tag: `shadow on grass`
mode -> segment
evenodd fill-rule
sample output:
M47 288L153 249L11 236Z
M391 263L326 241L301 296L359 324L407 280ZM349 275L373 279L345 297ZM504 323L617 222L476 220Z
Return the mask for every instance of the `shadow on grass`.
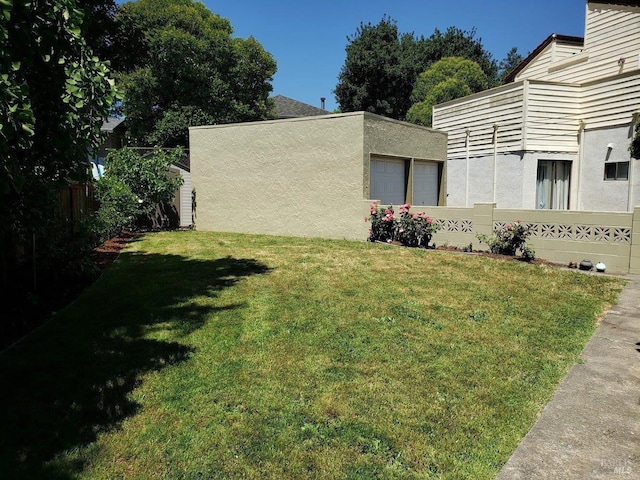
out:
M218 310L242 308L239 304L213 306L210 302L192 302L196 296L214 297L244 277L269 272L268 267L254 260L228 257L211 260L188 259L180 256L136 253L123 253L119 261L75 302L55 319L10 349L0 354L0 478L71 478L83 468L83 459L69 460L74 454L67 454L52 462L60 454L90 444L98 434L118 427L122 421L136 413L139 407L129 395L139 383L141 375L184 361L194 350L179 341L183 336L201 327L209 315ZM152 335L160 331L174 340L156 340Z

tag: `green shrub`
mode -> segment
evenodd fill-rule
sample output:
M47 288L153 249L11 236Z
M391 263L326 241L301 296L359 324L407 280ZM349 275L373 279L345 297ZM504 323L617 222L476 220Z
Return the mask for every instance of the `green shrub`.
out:
M97 237L97 244L121 233L125 229L132 228L136 218L139 214L139 202L137 197L126 184L116 178L109 176L105 176L96 183L96 197L100 206L89 228L93 231L94 236Z
M514 223L508 224L501 228L494 231L493 235L489 237L485 235L476 235L479 241L488 245L492 253L514 256L520 251L523 259L530 261L535 259L535 251L525 243L531 234L529 227L523 224L519 220Z
M158 149L147 155L141 155L132 149L125 148L109 152L106 161L105 176L96 182L96 194L100 207L90 227L100 242L118 234L125 229L137 229L153 227L164 227L171 224L170 218L177 216L177 212L172 212L172 202L176 192L183 182L182 177L169 175L171 165L178 162L184 154L182 149L178 148L168 152Z

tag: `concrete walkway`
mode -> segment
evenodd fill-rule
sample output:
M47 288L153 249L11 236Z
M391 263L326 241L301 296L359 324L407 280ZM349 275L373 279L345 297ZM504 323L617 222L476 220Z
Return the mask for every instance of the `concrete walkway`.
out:
M640 479L640 276L629 276L629 282L621 294L618 304L609 311L581 354L582 362L573 367L561 383L551 401L498 475L496 480L529 479Z

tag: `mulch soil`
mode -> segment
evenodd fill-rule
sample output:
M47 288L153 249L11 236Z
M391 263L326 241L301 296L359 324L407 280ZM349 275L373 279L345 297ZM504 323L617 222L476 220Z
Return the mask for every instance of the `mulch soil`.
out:
M141 236L141 234L130 232L124 232L119 236L115 237L107 241L102 245L94 249L90 256L101 272L116 260L121 250L132 240Z

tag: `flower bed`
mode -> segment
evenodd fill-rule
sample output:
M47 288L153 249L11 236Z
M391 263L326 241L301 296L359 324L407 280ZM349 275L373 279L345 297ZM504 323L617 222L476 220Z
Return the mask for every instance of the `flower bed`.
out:
M385 207L381 207L378 201L374 201L370 207L370 216L364 218L371 223L368 240L373 242L377 241L389 243L396 242L406 246L428 248L433 236L439 230L440 225L431 218L425 212L410 213L411 204L405 204L400 206L397 216L392 206Z

